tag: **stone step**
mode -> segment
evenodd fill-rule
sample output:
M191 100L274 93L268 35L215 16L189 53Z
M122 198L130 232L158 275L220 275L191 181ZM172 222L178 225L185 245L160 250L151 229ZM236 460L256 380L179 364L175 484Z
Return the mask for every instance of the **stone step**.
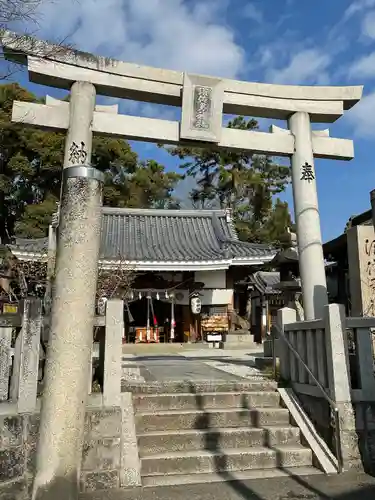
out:
M264 469L257 469L242 471L234 471L229 473L223 472L196 474L187 474L144 476L142 478L142 486L146 488L150 488L162 486L173 486L210 483L223 482L231 482L235 481L239 482L256 479L284 478L285 477L300 477L324 474L322 471L312 466L304 467L292 467Z
M240 471L255 469L264 469L290 467L303 467L312 465L312 454L311 450L300 445L295 445L291 446L279 446L271 448L261 447L255 447L243 449L228 449L224 451L219 450L217 451L201 450L196 452L172 453L149 456L141 459L142 468L141 472L143 476L171 475L180 474L208 473Z
M240 344L246 348L251 348L254 350L262 351L262 345L255 342L253 336L249 332L237 330L236 333L229 333L226 337L225 342L225 346L231 345Z
M299 428L291 426L280 427L250 428L246 427L242 428L233 428L202 430L189 430L167 431L148 433L138 435L139 452L141 457L158 453L178 452L209 449L236 449L241 448L269 446L300 444L300 432Z
M231 409L211 410L201 411L173 410L162 412L143 412L135 415L137 432L138 434L157 431L168 430L191 429L201 429L235 427L261 427L268 426L289 425L290 419L288 410L283 408L266 408L248 409L235 408Z
M185 393L196 393L247 392L276 391L278 382L265 378L261 379L241 381L214 381L206 380L202 381L162 382L134 383L136 382L122 380L122 392L131 392L135 394L162 394Z
M136 411L149 411L187 409L185 410L204 409L229 408L245 408L270 407L278 407L280 403L280 397L278 392L260 391L262 392L250 392L244 393L229 392L192 394L190 393L150 395L134 395L133 401Z

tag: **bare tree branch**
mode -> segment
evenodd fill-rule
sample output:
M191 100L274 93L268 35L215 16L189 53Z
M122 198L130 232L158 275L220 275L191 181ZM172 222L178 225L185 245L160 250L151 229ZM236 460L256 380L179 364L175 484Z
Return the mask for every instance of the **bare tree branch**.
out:
M136 276L135 270L127 264L125 259L120 257L117 262L115 267L111 267L110 269L106 268L102 265L100 265L98 271L97 292L96 294L97 300L104 297L107 299L115 298L126 299L128 296Z
M2 29L6 29L9 23L16 22L36 22L37 18L37 10L39 6L43 3L43 0L0 0L0 26Z
M17 259L6 245L1 245L0 260L0 298L9 298L18 301L29 295L37 294L38 289L44 294L48 279L47 274L48 263L44 260L23 260ZM102 264L99 265L98 272L96 299L104 298L109 299L113 298L126 299L128 296L136 276L135 269L128 265L125 259L119 256L115 265L110 268L106 267ZM54 280L54 274L50 278Z
M20 70L19 62L26 57L25 55L32 45L36 56L47 57L60 51L64 52L71 48L66 38L56 43L51 44L34 39L35 32L40 28L38 24L40 13L40 7L48 1L50 4L54 0L0 0L0 43L4 38L11 39L12 45L12 50L0 52L0 59L6 59L11 52L11 60L4 71L0 75L0 80L8 79ZM21 23L28 27L28 30L19 34L8 31L10 26L14 23ZM34 30L29 28L35 27Z

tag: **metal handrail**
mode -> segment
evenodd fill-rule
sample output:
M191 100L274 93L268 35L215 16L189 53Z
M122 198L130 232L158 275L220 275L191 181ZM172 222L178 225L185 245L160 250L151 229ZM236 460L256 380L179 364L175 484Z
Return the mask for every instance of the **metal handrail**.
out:
M338 473L343 473L343 464L341 443L340 434L340 413L334 401L330 398L325 389L320 383L305 362L286 337L278 325L272 325L277 329L279 336L286 344L291 351L313 380L327 402L330 406L334 416L335 424L335 444L336 456L338 464ZM275 336L272 334L272 345L273 367L273 375L276 380L276 366L275 343Z

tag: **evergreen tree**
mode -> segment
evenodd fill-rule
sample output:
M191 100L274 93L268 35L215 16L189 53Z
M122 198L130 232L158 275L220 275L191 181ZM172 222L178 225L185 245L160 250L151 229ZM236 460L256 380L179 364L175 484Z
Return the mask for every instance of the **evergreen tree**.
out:
M204 208L219 207L232 209L236 228L241 239L245 241L276 244L281 246L282 236L291 225L291 219L287 203L283 202L278 198L274 202L274 196L284 191L290 179L290 167L276 163L269 157L262 155L255 155L249 152L181 147L166 147L170 154L186 161L180 167L185 170L185 175L195 177L197 185L190 193L191 202L195 208ZM228 123L228 128L252 131L258 129L258 122L253 119L247 120L243 117L239 116Z
M39 237L46 236L52 213L56 210L56 203L59 199L64 153L65 133L47 132L11 122L13 100L39 102L35 96L17 84L0 85L0 238L4 244L15 234L25 237ZM173 191L181 176L173 172L165 172L164 166L152 160L142 163L126 141L96 136L93 140L92 166L105 173L104 204L115 207L135 207L148 208L162 203L166 205L176 203L173 197Z

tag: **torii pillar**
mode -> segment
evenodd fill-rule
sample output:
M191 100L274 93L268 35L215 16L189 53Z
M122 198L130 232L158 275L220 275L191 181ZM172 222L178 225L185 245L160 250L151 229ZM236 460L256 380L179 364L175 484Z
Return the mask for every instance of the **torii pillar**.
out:
M288 118L289 131L272 125L269 130L275 134L292 134L294 141L294 151L291 157L292 183L294 207L297 230L297 238L299 258L299 266L301 279L304 315L305 320L319 319L323 317L324 306L328 304L327 288L318 203L315 168L314 163L314 140L316 146L316 142L325 142L330 140L328 130L312 131L310 117L307 112L296 112Z
M305 112L297 112L289 118L289 128L295 140L295 151L292 157L292 184L299 256L299 265L302 288L303 304L306 321L323 317L324 308L328 303L328 297L322 241L314 163L311 126L309 114Z
M94 85L86 82L75 82L71 88L71 94L68 132L66 141L61 196L59 231L56 260L56 272L46 371L46 378L42 402L40 432L37 454L37 467L32 496L33 500L49 500L53 499L76 500L78 491L85 411L88 392L87 388L88 370L91 355L101 223L102 189L103 173L89 167L92 147L92 125L96 93Z

